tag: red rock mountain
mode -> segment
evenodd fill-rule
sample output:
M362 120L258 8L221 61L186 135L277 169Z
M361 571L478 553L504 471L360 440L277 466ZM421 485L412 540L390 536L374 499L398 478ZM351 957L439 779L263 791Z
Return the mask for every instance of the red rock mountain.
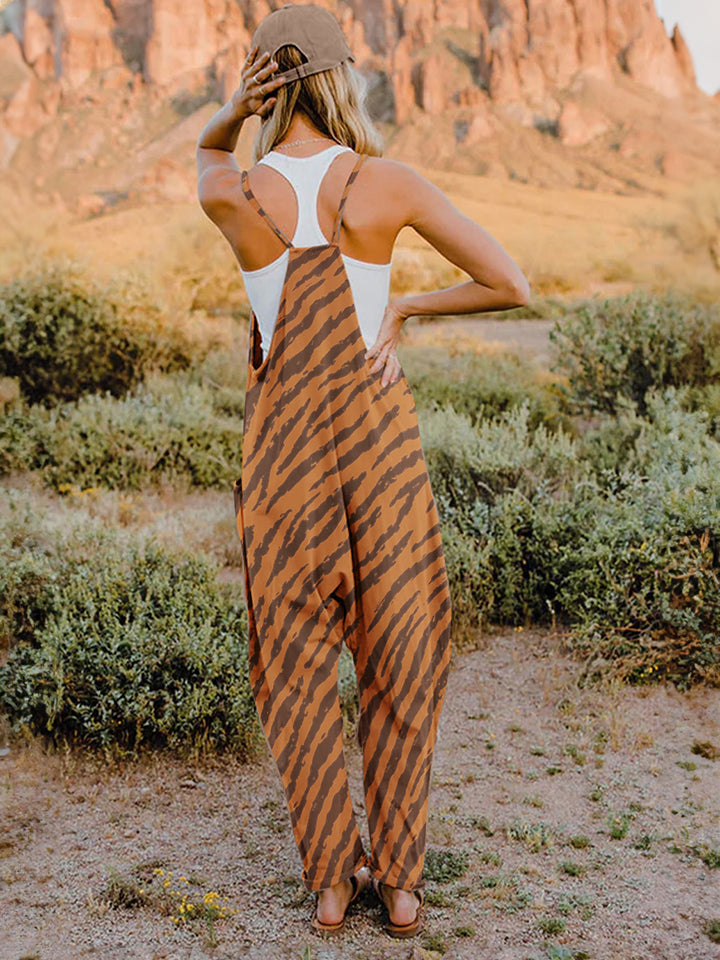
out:
M678 28L669 39L652 0L321 0L339 19L356 57L356 65L368 79L371 110L389 136L389 156L395 150L422 163L470 172L509 176L546 185L568 184L617 188L618 173L568 157L568 152L593 144L669 177L716 173L720 130L720 101L698 90L690 53ZM15 0L0 13L0 169L11 169L31 158L22 145L42 131L36 151L46 163L60 162L66 168L92 160L106 146L97 118L111 131L143 130L145 104L173 104L178 122L211 99L224 101L234 89L254 25L283 0ZM642 124L647 113L664 117L665 141ZM87 125L66 136L80 107L89 110ZM532 166L526 156L522 131L533 137Z

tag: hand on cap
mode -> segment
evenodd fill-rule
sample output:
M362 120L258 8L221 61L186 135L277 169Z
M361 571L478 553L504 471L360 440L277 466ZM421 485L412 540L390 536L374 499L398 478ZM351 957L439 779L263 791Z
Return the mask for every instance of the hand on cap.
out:
M253 46L249 52L241 73L241 83L232 98L238 114L244 118L256 113L261 117L265 117L273 108L277 98L268 95L278 88L285 82L283 78L268 79L277 68L277 62L270 60L270 56L267 52L258 57L258 46Z

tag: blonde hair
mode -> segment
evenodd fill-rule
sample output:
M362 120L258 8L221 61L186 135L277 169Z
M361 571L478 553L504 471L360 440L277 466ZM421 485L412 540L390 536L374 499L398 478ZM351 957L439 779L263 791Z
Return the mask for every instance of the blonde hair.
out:
M367 80L346 60L337 66L283 85L272 94L278 99L268 115L261 118L261 124L253 146L253 159L255 163L284 138L296 109L302 111L320 132L357 152L373 156L382 156L383 146L382 138L366 110ZM274 58L278 64L277 73L281 73L308 60L295 45L286 45L279 48Z

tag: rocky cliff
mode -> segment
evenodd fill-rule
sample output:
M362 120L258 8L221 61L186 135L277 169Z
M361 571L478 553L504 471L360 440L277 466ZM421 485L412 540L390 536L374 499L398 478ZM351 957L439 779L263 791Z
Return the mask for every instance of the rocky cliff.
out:
M339 19L355 54L357 66L369 79L371 109L380 122L431 130L435 122L449 123L455 148L466 151L492 138L504 122L548 133L566 147L582 146L607 131L615 121L594 105L572 96L585 83L609 86L630 82L677 104L713 100L697 89L691 56L678 29L669 39L652 0L321 0ZM225 100L235 88L254 25L283 0L15 0L0 15L0 169L9 165L20 144L67 107L123 90L125 111L132 111L144 96L198 105L213 98Z
M492 99L507 101L525 99L551 107L554 91L567 85L580 70L610 78L616 69L672 98L696 90L692 61L679 30L669 39L651 0L323 0L341 22L360 66L379 72L388 88L388 107L401 123L413 105L436 113L476 95L478 89L487 91ZM251 34L257 22L279 3L265 0L17 0L3 14L3 29L13 35L24 63L41 79L55 78L64 90L80 87L90 75L124 63L147 82L175 90L215 80L223 97L231 91ZM439 40L438 51L428 51Z

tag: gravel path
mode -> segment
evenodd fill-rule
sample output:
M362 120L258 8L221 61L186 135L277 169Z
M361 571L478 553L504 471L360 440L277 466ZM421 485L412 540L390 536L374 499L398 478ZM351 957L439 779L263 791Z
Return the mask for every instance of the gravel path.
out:
M720 760L710 745L720 746L720 690L700 688L681 694L671 687L579 689L574 682L581 668L564 654L560 639L544 631L508 631L485 637L483 649L455 655L436 756L428 838L436 879L429 879L425 932L414 942L394 942L380 931L380 908L369 898L351 914L343 937L326 941L311 933L308 923L313 901L298 881L300 867L275 769L267 754L247 767L224 762L202 767L157 757L121 770L67 756L46 757L37 747L14 747L0 761L2 800L0 847L0 960L202 960L207 957L258 960L438 960L572 960L719 960L720 946L702 931L708 920L720 921L720 871L703 862L720 860ZM175 925L154 901L120 907L117 890L161 888L160 870L188 878L197 897L217 891L236 912L217 923L215 947L205 927ZM363 819L359 751L353 741L346 750L358 816ZM611 837L609 816L625 836Z

